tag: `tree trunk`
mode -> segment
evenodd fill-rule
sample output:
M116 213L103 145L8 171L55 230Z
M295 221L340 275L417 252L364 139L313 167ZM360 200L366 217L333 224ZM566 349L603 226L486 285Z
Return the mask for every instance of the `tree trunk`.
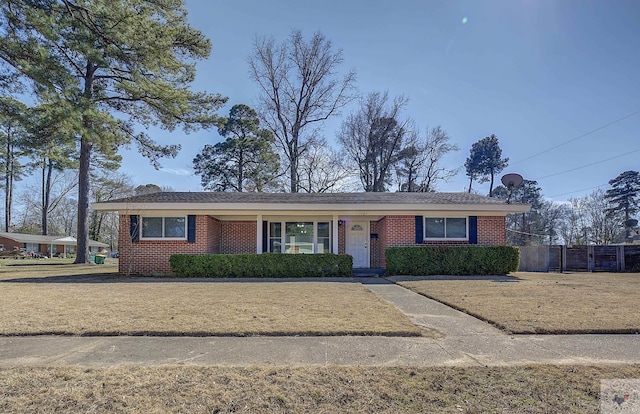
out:
M7 133L7 145L6 149L5 170L5 232L9 232L11 221L12 195L13 185L13 155L11 141L11 134L10 129Z
M298 147L297 138L290 144L290 193L297 193L299 190L298 179L297 175L298 169Z
M491 175L490 184L489 197L493 197L492 193L493 189L494 181L494 175L492 171Z
M468 189L468 193L471 193L472 187L473 177L470 177L470 180Z
M74 263L79 264L89 263L88 226L88 220L90 181L90 162L92 146L87 136L92 130L92 123L88 118L88 114L83 114L82 119L84 130L80 140L80 153L79 166L78 189L78 212L77 235L77 246L76 259ZM85 83L84 86L83 97L88 100L92 99L92 89L95 72L97 68L89 60L86 65L86 72L84 78Z
M89 181L90 158L92 146L86 137L82 137L80 149L78 193L78 212L77 235L77 246L76 259L74 263L78 264L89 263L88 228L89 191L90 185Z

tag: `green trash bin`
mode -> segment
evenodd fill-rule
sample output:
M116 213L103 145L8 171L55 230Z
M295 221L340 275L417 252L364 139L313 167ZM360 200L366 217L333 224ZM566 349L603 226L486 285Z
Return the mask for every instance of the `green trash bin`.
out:
M95 255L95 263L98 264L104 264L106 256L104 255Z
M96 261L96 256L94 255L90 255L90 261L91 263L95 263Z

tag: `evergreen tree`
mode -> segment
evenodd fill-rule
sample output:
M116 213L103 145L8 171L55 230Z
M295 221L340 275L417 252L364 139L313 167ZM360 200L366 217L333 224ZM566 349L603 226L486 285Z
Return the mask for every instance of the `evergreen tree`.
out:
M26 132L25 127L27 120L26 114L27 108L24 104L12 98L6 97L1 97L0 102L0 167L3 180L3 184L5 196L5 216L4 231L8 232L11 225L12 210L13 204L14 182L21 180L25 172L25 168L20 161L23 151L26 146L25 141Z
M227 140L213 145L206 145L200 153L193 160L195 173L201 176L201 184L206 190L239 192L248 191L261 191L273 184L279 169L278 157L271 148L274 142L273 134L269 130L260 128L260 122L256 112L246 105L240 104L232 106L228 118L220 118L219 123L218 133Z
M490 181L489 196L492 196L495 175L500 173L508 164L509 158L502 159L502 150L499 145L498 138L493 134L480 140L473 144L470 151L470 155L465 162L466 175L470 177L469 191L470 193L473 180L479 180L480 183Z
M512 190L511 200L518 203L528 204L532 206L529 212L518 214L511 214L507 215L507 228L510 230L507 236L510 244L517 245L536 245L544 243L546 235L545 224L542 212L544 206L544 202L540 188L537 181L531 180L524 180L522 184ZM501 185L493 190L492 196L498 198L506 200L509 199L509 190L505 187Z
M620 174L615 178L608 182L613 187L606 191L604 196L607 200L610 206L606 211L610 217L617 214L624 215L625 236L625 240L631 239L631 228L627 223L640 209L640 174L636 171L630 170Z
M195 76L195 60L208 58L211 43L198 31L189 25L182 0L162 1L128 0L5 0L0 5L0 61L17 73L33 87L34 94L48 93L52 100L69 103L71 110L67 115L80 125L75 135L79 145L78 224L78 247L76 263L88 263L88 217L92 153L114 154L120 146L136 143L140 152L158 168L159 157L176 155L180 145L158 145L145 132L137 132L137 125L145 127L156 125L171 130L181 125L186 129L211 126L216 120L215 112L226 100L218 95L192 92L188 89Z

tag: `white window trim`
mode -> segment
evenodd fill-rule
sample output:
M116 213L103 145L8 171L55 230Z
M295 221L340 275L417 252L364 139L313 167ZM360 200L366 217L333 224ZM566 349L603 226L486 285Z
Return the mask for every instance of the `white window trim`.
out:
M148 215L150 216L140 216L139 235L140 235L139 240L159 241L182 241L182 240L186 241L188 238L188 217L180 215L154 216ZM143 234L143 223L144 218L162 218L162 229L163 235L165 228L165 218L184 218L185 228L184 237L145 237Z
M444 216L423 216L423 240L434 241L469 241L469 217L465 216L450 216L452 217ZM465 230L466 234L466 238L446 238L446 220L448 219L465 219L465 224L466 228ZM445 232L445 238L426 237L427 226L426 219L445 219L445 224L444 228Z
M286 248L286 223L309 222L313 223L313 254L318 254L318 223L329 223L329 252L332 252L333 244L333 238L332 236L333 228L331 220L319 220L297 219L288 219L284 220L269 220L267 227L267 251L270 253L292 254L285 252ZM271 246L271 240L276 238L271 236L271 223L281 223L281 237L280 235L281 248L281 252L273 252L270 250Z

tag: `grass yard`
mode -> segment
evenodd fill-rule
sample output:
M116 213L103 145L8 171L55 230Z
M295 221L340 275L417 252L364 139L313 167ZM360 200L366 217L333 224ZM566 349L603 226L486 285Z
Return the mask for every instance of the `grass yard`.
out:
M420 278L400 277L392 278L407 288L492 323L508 332L521 334L542 333L564 334L569 333L640 333L640 314L637 309L640 292L640 273L575 273L571 274L518 272L511 277L448 277Z
M429 412L470 413L500 412L537 413L598 413L600 406L600 379L640 378L640 366L554 366L442 368L288 367L269 368L181 367L117 367L101 369L88 369L76 367L36 368L17 368L0 370L0 412L45 413L91 412L96 413L120 412L171 413L229 413L340 412L363 413Z
M261 282L175 279L123 278L116 275L117 267L108 263L104 265L56 265L0 266L0 335L32 335L47 334L92 335L183 335L206 336L273 335L364 335L417 336L422 333L407 317L357 283L347 280L339 282L319 281L265 281Z

